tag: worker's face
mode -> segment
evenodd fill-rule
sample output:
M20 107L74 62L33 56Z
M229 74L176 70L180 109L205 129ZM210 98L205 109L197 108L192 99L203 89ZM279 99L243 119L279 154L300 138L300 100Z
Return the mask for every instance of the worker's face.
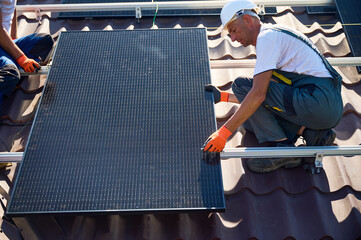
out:
M251 30L250 25L248 18L244 18L244 16L241 16L235 20L228 25L227 27L229 35L232 41L236 41L240 43L245 47L249 46L250 45L254 45L252 41L252 35L253 35Z

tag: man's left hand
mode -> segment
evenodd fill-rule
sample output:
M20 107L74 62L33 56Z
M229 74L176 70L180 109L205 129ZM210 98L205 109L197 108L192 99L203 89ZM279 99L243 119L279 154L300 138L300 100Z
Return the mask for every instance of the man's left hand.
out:
M17 62L24 70L26 72L32 73L40 69L40 66L35 60L27 58L25 55L22 55L21 57L17 59Z

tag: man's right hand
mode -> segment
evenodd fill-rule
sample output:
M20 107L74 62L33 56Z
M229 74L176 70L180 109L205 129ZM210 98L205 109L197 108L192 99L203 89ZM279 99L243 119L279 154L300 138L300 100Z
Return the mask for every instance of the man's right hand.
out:
M212 85L206 85L205 88L205 90L209 92L213 92L214 100L215 103L222 102L220 101L227 102L228 102L229 98L229 93L224 91L222 91L218 88Z
M206 141L202 147L202 150L205 152L220 152L224 149L227 139L233 134L224 126L222 126L219 130L213 133Z
M17 59L17 63L23 68L25 72L33 73L34 72L38 72L36 71L40 69L40 66L35 60L27 58L25 55L23 55Z

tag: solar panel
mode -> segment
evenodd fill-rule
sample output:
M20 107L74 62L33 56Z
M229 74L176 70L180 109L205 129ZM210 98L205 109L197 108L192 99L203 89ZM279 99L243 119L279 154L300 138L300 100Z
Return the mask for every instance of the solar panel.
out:
M204 28L198 29L175 29L119 31L78 31L61 33L46 85L20 168L7 212L12 217L35 214L101 214L145 212L190 211L222 211L225 207L220 164L207 164L202 160L203 155L200 149L204 141L216 128L212 95L204 91L204 86L210 83L210 71L206 32ZM219 163L219 154L211 156Z
M308 14L315 15L333 15L337 13L337 9L333 6L306 6L306 10Z
M154 17L154 15L159 16L190 16L195 15L193 16L206 15L219 15L222 9L197 9L175 10L165 10L159 9L157 14L155 10L142 10L142 16L147 17ZM64 18L82 18L105 17L135 17L135 8L134 11L103 11L81 12L63 12L59 13L59 17ZM68 4L91 3L109 3L130 2L152 2L152 0L121 0L123 1L115 0L62 0L61 3L64 4ZM160 2L169 1L169 0L159 0L155 2ZM170 0L175 2L182 0Z
M336 6L341 19L346 36L352 52L355 57L361 57L361 41L360 43L361 35L361 20L360 16L361 6L361 1L357 0L335 0ZM361 67L358 65L358 71L361 72Z

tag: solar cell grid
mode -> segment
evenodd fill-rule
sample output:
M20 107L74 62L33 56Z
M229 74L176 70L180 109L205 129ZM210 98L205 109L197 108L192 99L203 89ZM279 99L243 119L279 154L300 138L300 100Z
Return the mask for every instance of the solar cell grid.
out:
M361 1L353 0L334 0L341 20L342 21L344 30L352 52L355 57L361 57L361 45L360 41L361 35L361 20L360 16L361 6ZM361 73L361 66L358 66L358 72Z
M142 212L181 210L224 210L223 188L220 165L210 166L201 161L202 155L200 148L205 138L216 129L213 106L210 95L204 91L204 85L210 83L210 74L206 33L205 29L164 29L156 30L69 32L61 33L52 66L18 176L14 190L7 212L11 217L29 214L64 214Z

